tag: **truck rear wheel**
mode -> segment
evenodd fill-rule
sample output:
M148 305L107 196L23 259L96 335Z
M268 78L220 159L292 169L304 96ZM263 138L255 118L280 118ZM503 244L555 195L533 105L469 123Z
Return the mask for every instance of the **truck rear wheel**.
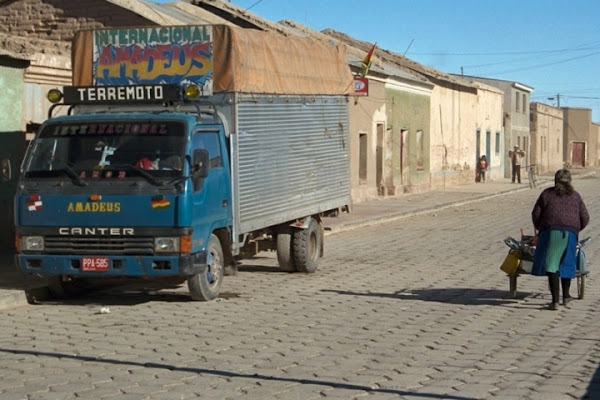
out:
M209 301L218 297L220 292L224 275L224 256L221 244L216 235L212 234L207 249L207 264L205 272L197 274L189 278L187 282L190 294L193 300L202 301Z
M291 227L287 226L280 229L277 235L277 257L280 270L286 272L295 272L296 270L293 259L293 232Z
M323 238L319 223L315 219L311 219L306 229L299 229L294 232L293 241L293 261L297 271L311 273L315 272L318 266L319 259L321 255L322 243Z

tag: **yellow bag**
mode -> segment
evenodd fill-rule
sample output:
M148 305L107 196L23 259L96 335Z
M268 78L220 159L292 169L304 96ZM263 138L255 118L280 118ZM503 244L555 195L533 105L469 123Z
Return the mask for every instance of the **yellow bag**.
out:
M520 251L514 249L509 251L509 253L506 257L500 269L509 275L514 275L517 271L520 265L521 260L520 257Z

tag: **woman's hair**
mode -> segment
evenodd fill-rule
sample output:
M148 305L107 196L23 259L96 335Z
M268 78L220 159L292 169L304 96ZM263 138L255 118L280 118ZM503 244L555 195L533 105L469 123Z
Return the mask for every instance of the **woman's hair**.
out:
M560 169L555 174L555 182L554 191L558 196L567 195L571 195L574 190L571 184L571 176L570 172L566 169Z

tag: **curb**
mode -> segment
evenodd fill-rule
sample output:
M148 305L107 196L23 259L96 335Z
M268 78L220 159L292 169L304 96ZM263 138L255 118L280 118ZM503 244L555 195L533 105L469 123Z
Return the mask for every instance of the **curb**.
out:
M325 227L325 236L364 227L371 226L383 223L391 222L407 218L426 214L449 208L477 202L522 191L531 190L529 187L518 187L518 188L499 191L497 192L481 194L465 199L449 202L427 207L416 211L400 212L384 217L375 218L365 221L349 221L333 227ZM551 184L551 180L544 180L538 183L537 188L542 188Z

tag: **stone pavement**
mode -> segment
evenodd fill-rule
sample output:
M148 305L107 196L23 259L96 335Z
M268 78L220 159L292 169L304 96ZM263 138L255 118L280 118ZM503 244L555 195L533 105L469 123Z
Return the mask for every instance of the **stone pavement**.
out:
M524 190L531 190L525 179L522 184L512 184L508 178L499 180L455 186L444 189L361 203L353 205L350 213L344 213L334 218L325 218L324 223L326 232L336 232L375 224L430 212L457 205L475 202ZM24 276L16 267L10 255L0 254L0 310L24 305L33 299L41 300L49 296L46 286L48 281L44 278ZM597 173L592 169L572 169L574 178ZM540 176L538 180L538 187L542 187L552 184L553 176Z

